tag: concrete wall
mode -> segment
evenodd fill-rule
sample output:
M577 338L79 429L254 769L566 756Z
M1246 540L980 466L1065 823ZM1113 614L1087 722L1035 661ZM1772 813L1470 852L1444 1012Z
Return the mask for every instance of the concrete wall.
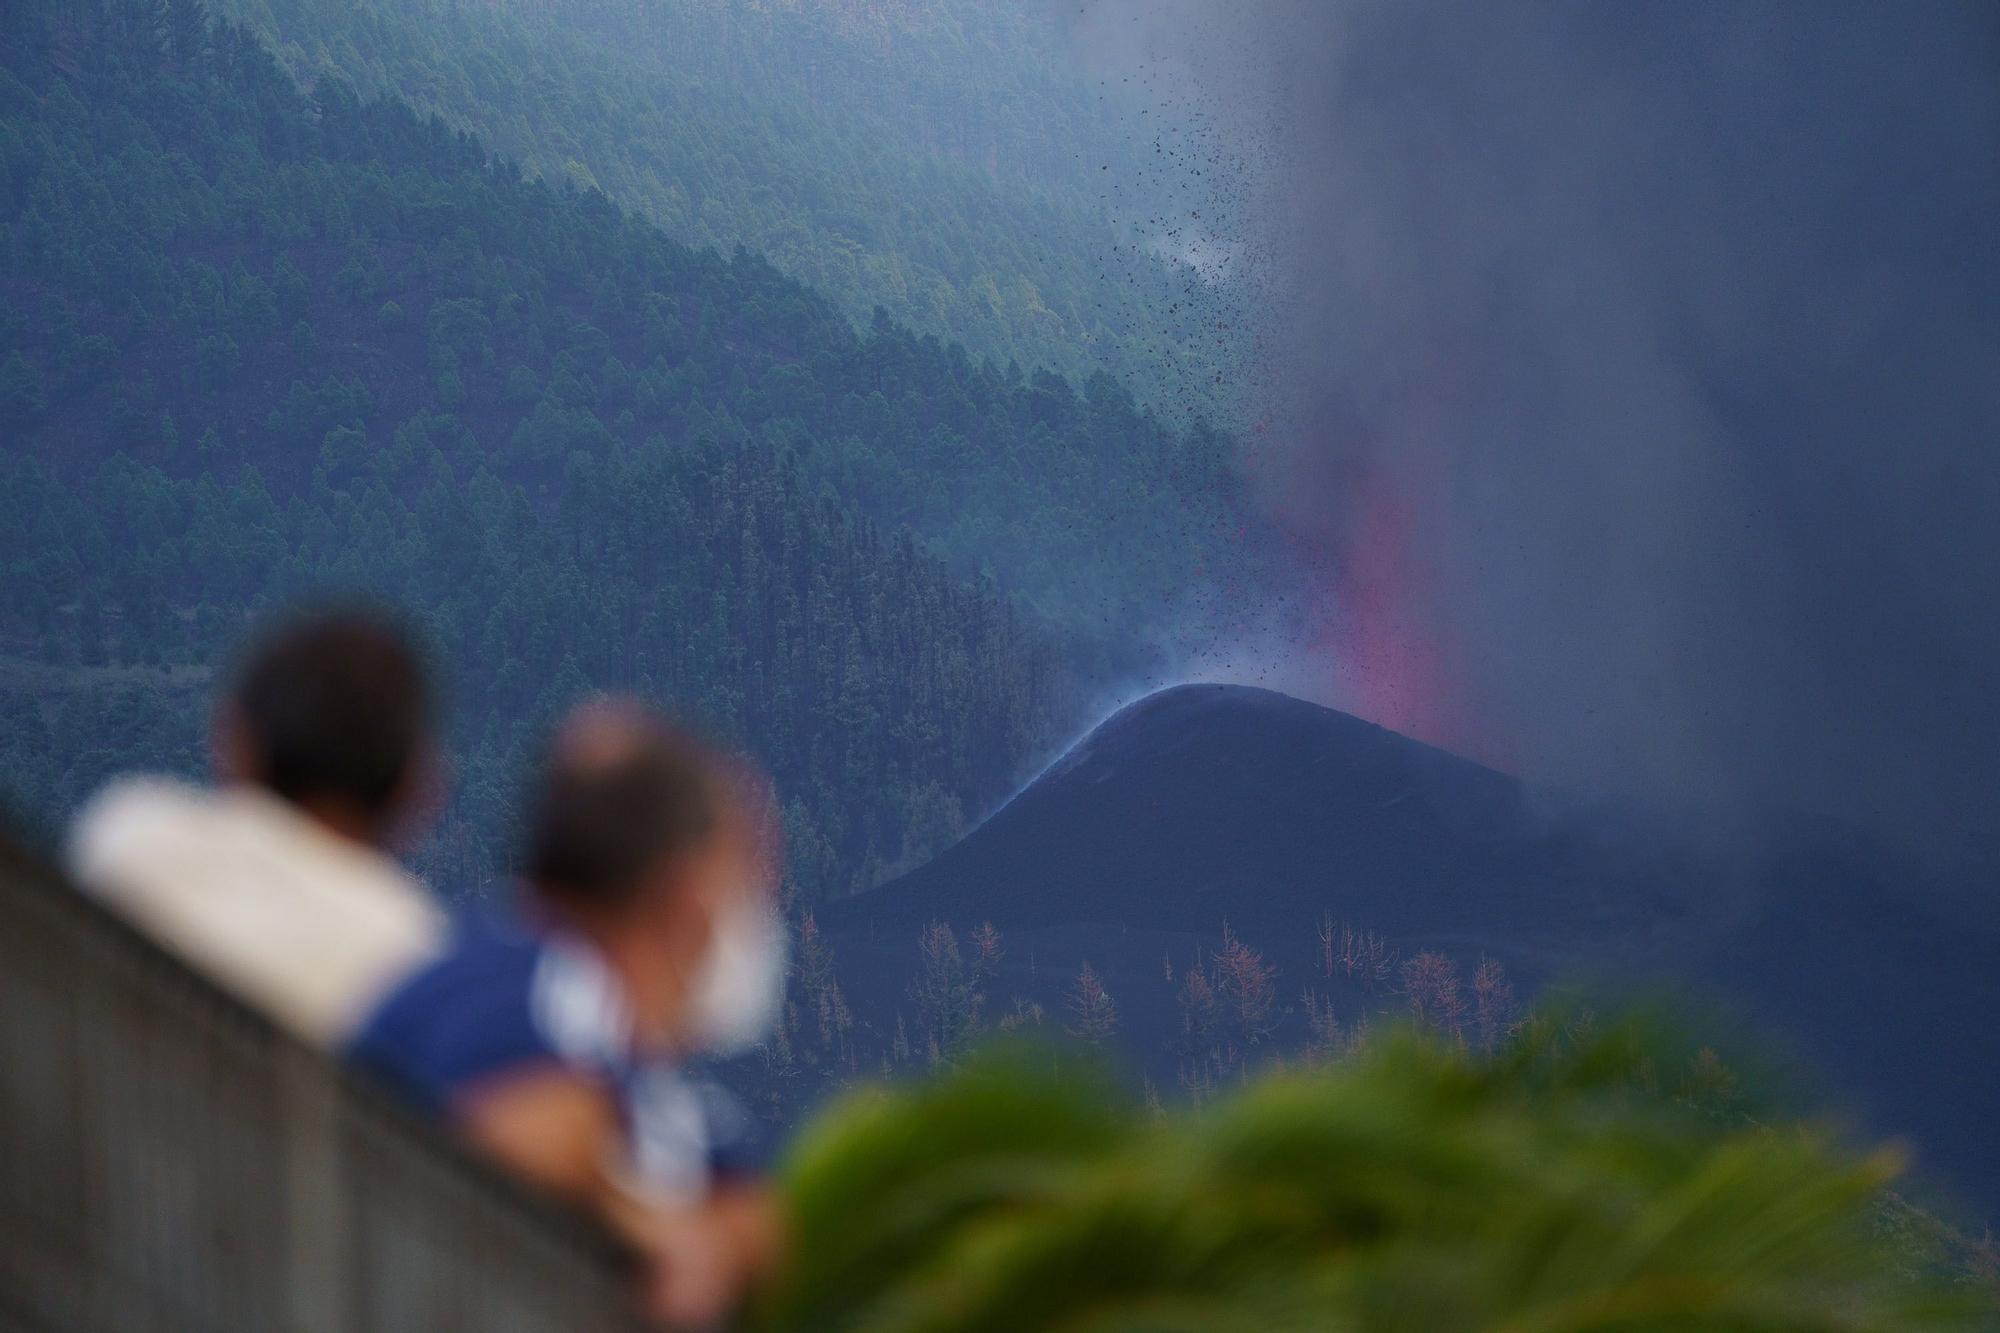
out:
M624 1282L610 1248L586 1226L523 1195L368 1088L356 1085L11 848L0 848L0 1329L294 1331L451 1330L504 1333L627 1328Z

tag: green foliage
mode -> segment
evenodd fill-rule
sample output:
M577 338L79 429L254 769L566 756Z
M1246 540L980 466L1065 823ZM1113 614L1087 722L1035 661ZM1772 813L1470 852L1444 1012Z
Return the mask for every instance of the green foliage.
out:
M801 1136L783 1176L796 1225L790 1270L759 1312L755 1327L894 1330L1137 1329L1350 1330L1922 1330L1972 1327L1984 1302L1909 1272L1907 1245L1877 1224L1893 1157L1855 1154L1810 1125L1759 1126L1709 1113L1702 1073L1639 1023L1589 1029L1542 1020L1491 1059L1411 1034L1374 1044L1331 1070L1267 1076L1206 1111L1148 1115L1046 1052L993 1052L926 1086L851 1094Z
M1155 402L1208 403L1235 362L1235 325L1221 329L1191 272L1150 252L1141 239L1148 219L1219 206L1219 200L1178 200L1152 141L1131 131L1158 118L1120 117L1065 43L1071 16L1061 5L932 0L922 5L818 3L749 6L705 0L500 0L222 0L223 11L256 29L303 86L337 78L367 97L399 97L480 139L549 183L601 190L691 245L750 249L831 297L851 319L881 307L897 322L965 344L975 356L1056 368L1079 379L1105 368Z
M990 571L1064 629L1112 642L1186 590L1191 569L1228 566L1243 522L1226 440L1206 430L1174 431L1104 375L1082 384L999 365L880 317L860 336L834 305L750 255L691 251L591 194L527 180L468 138L396 101L363 102L330 74L304 100L247 30L220 24L195 59L168 60L159 37L112 23L66 29L65 48L89 56L60 66L33 60L31 44L9 47L9 75L33 94L6 111L0 246L14 301L40 317L7 321L0 351L0 411L38 424L23 443L51 458L94 459L152 436L161 410L208 423L283 496L303 477L326 430L356 424L380 442L420 410L462 412L488 466L549 499L569 450L620 441L752 440L797 454L804 472L889 528L906 523L965 574ZM361 386L350 405L331 403L330 385Z
M0 362L0 419L14 425L26 425L41 415L45 405L43 392L34 370L19 352L13 352Z

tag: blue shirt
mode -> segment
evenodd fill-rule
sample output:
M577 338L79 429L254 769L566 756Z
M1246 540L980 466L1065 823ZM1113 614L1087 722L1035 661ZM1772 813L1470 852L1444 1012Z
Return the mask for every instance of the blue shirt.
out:
M614 973L584 939L560 932L528 933L483 927L464 930L446 952L399 984L364 1022L346 1051L349 1062L395 1089L428 1113L446 1119L484 1086L539 1069L559 1068L601 1084L618 1108L630 1145L630 1168L641 1187L685 1196L702 1194L717 1178L745 1174L755 1169L749 1120L727 1093L662 1057L640 1053L633 1042L629 1003Z

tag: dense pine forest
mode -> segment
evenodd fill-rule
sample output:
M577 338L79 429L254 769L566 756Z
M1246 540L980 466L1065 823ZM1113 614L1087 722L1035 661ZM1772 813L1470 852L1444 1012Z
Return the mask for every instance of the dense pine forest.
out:
M1172 127L1088 71L1065 34L1074 14L1049 0L994 5L952 0L753 4L633 0L220 0L219 10L252 26L304 87L338 78L366 97L393 96L464 129L535 176L601 190L691 245L755 250L862 321L879 305L898 323L964 343L974 356L1054 368L1079 380L1104 368L1160 407L1180 413L1227 403L1245 345L1230 288L1174 259L1173 238L1211 233L1226 202L1215 170L1185 169L1166 152L1188 149L1195 126Z
M261 607L358 587L411 608L451 672L457 794L425 867L459 892L491 879L506 854L501 812L537 720L582 689L627 686L678 703L764 755L787 794L795 889L808 898L847 891L934 849L1000 798L1062 730L1106 639L1175 596L1193 566L1234 528L1225 436L1171 430L1102 373L1083 384L985 360L877 314L868 330L757 256L689 249L589 188L532 178L464 132L326 77L304 94L253 33L190 2L17 7L0 76L0 418L5 428L5 749L14 795L45 830L110 770L136 762L191 765L211 667Z

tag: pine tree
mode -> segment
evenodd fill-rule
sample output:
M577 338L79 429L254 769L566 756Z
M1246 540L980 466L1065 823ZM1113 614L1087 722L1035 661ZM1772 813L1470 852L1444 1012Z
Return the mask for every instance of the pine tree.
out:
M1214 956L1215 986L1230 1037L1240 1050L1255 1046L1276 1029L1276 1012L1275 967L1265 963L1260 953L1244 942L1224 923L1221 947Z
M1177 995L1181 1019L1179 1053L1184 1064L1200 1066L1222 1059L1217 1044L1221 1035L1221 1016L1219 1002L1201 959L1198 954L1195 962L1182 970L1182 980Z
M981 997L962 958L955 933L947 923L932 921L919 932L919 969L908 990L916 1009L921 1036L934 1062L953 1058L963 1048L975 1028Z
M794 965L794 977L802 1006L816 1017L820 1047L824 1049L832 1042L834 1035L834 1014L830 1001L836 987L830 946L825 942L817 925L814 913L808 910L800 919L797 929L797 950Z
M1085 960L1065 995L1065 1004L1071 1018L1066 1031L1093 1046L1100 1046L1112 1036L1117 1021L1115 1004L1089 962Z

